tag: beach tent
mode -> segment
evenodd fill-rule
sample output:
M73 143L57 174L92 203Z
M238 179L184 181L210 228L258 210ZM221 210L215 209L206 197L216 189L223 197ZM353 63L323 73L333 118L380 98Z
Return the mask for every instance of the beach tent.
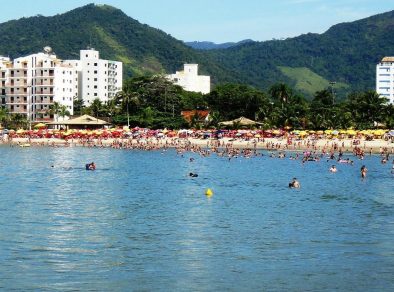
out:
M69 129L82 129L80 128L89 129L96 129L101 128L106 125L107 125L111 124L105 121L88 115L84 115L82 116L71 119L63 121L56 122L52 122L47 124L49 126L65 126Z
M240 126L247 126L262 125L262 123L257 122L250 119L243 117L242 117L229 121L220 122L219 125L224 126L231 126L236 125L238 124Z

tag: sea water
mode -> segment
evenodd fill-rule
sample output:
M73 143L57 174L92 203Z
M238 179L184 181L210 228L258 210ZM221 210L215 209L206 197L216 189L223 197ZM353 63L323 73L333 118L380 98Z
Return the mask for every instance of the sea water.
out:
M5 146L0 148L0 290L72 291L128 291L132 290L199 291L215 290L250 291L274 291L281 290L304 291L394 291L394 175L390 173L391 163L382 165L378 156L368 156L362 161L355 159L354 165L337 164L338 173L331 173L327 170L334 162L325 160L304 163L288 159L275 159L265 155L248 159L244 158L229 159L213 155L205 158L189 153L178 155L175 150L146 152L142 151L87 148L14 148ZM288 189L288 183L295 176L301 183L301 189ZM366 179L361 180L360 165L366 165L369 171ZM97 171L85 171L85 164L94 161L97 166ZM208 199L204 194L208 187L215 194ZM195 179L188 176L190 172L199 174Z

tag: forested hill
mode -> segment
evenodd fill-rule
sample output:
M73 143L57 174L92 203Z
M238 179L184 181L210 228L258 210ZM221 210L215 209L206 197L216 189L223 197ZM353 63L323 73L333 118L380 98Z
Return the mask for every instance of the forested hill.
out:
M41 51L44 46L51 46L59 58L63 59L74 58L79 58L79 50L91 46L100 51L100 57L123 61L126 76L155 73L174 72L183 68L183 63L199 63L202 73L207 73L213 75L213 80L222 79L236 80L230 77L236 75L229 72L216 63L211 61L209 56L204 55L200 52L188 47L182 42L162 31L140 23L126 15L122 11L111 6L90 4L65 13L51 17L38 16L9 21L0 25L0 55L5 55L13 58Z
M341 91L374 89L376 64L385 56L394 54L394 10L354 22L335 25L323 34L307 34L284 40L279 40L249 43L224 50L208 51L210 55L215 57L216 61L223 63L232 70L236 70L245 78L245 82L265 88L274 82L281 80L289 83L302 91L311 93L323 86L328 86L328 81L335 81L337 90Z
M199 63L201 73L211 75L214 83L233 82L244 83L264 89L282 80L310 97L315 91L329 87L329 81L336 81L336 93L375 88L375 65L385 55L394 55L394 11L353 22L335 25L323 34L307 34L294 38L261 42L249 42L226 49L208 50L196 50L187 46L182 42L162 31L140 23L126 15L120 10L110 6L90 4L65 13L50 17L38 16L10 21L0 24L0 55L16 57L41 51L44 46L50 45L61 59L78 58L79 50L91 46L99 50L101 57L123 61L126 76L170 72L182 69L183 63Z
M206 41L201 41L185 42L186 45L195 49L202 50L224 49L225 49L243 44L254 41L250 39L246 39L238 42L229 42L217 44L217 43Z

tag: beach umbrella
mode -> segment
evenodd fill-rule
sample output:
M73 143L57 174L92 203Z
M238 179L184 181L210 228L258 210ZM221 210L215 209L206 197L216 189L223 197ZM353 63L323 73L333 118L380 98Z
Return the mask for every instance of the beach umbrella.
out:
M348 131L347 129L345 133L347 133L345 134L352 136L354 136L358 133L356 131L352 129L348 129Z
M324 134L329 135L331 135L333 131L331 130L326 130L325 129Z
M394 137L394 130L392 130L388 132L388 136L389 135L393 137Z
M46 126L47 125L43 123L39 123L35 125L34 128L36 129L45 128Z
M16 134L21 134L25 133L25 130L23 129L18 129L16 132Z
M333 130L332 133L334 135L338 135L339 133L339 131L337 130Z

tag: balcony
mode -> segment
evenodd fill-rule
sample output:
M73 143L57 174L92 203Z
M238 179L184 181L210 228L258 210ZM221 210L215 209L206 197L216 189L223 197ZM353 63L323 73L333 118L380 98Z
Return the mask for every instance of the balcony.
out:
M12 105L27 105L28 103L27 101L21 100L16 100L12 101L8 101L7 104Z
M40 82L35 84L36 87L53 87L54 85L54 84L53 80L49 80L51 81L44 82Z
M21 108L17 108L11 109L8 111L11 113L20 113L25 114L29 113L26 111L28 110L23 108L19 107Z

